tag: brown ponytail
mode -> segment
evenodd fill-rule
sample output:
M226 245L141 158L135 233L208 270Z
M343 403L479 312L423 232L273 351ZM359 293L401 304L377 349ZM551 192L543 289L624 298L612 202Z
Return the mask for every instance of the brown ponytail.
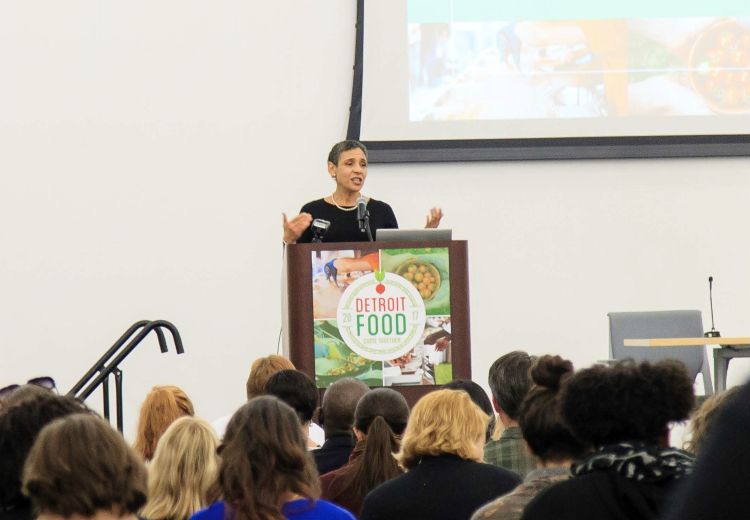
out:
M402 471L393 454L399 450L400 436L405 427L409 412L408 406L402 395L395 391L387 388L378 388L364 395L358 404L355 413L355 427L367 436L354 449L362 453L351 461L349 470L337 477L331 487L338 491L328 498L335 503L339 497L347 497L347 505L351 508L353 513L358 514L365 496L373 489L383 483L400 475Z

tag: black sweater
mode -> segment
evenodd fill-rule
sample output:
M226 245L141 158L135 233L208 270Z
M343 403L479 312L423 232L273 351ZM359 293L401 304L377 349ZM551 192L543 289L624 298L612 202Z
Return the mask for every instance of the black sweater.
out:
M300 211L310 213L314 219L318 218L330 221L331 225L324 237L322 242L356 242L369 240L367 234L360 231L357 219L357 211L346 211L339 209L334 205L327 203L323 198L304 204ZM369 215L370 228L375 239L377 229L391 228L398 228L398 224L392 209L388 204L371 198L367 204ZM308 243L312 241L312 232L309 227L299 239L297 243Z
M383 484L368 494L363 505L360 520L468 520L476 509L488 502L514 489L521 481L519 476L507 470L495 466L462 459L456 456L445 454L432 457L424 457L418 465L410 469L405 474Z

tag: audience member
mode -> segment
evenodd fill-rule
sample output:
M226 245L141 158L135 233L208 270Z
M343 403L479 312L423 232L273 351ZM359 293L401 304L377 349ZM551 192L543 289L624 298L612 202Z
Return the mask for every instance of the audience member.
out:
M24 385L17 390L16 395L22 392L26 395L22 400L13 402L4 408L0 414L0 520L30 520L34 517L29 500L21 493L21 484L23 465L36 438L44 426L58 418L77 413L88 413L86 407L75 399L65 396L60 396L38 387L27 392Z
M140 458L118 433L103 419L94 415L74 414L55 421L45 426L34 444L24 467L23 478L23 490L29 497L39 520L81 519L104 520L137 520L136 513L146 501L146 469Z
M266 384L265 390L266 394L277 397L294 409L302 425L307 441L308 448L315 448L319 445L311 438L309 432L312 419L318 405L319 394L314 382L305 374L296 370L287 369L274 373Z
M467 520L477 508L488 501L513 489L520 481L517 475L507 470L481 462L488 417L470 398L466 391L438 390L425 395L417 402L408 421L398 459L408 472L381 485L366 496L361 515L362 520L407 518L411 520L425 519L434 520Z
M468 393L473 402L479 406L489 417L485 442L490 442L492 433L495 429L496 425L496 421L493 407L491 402L487 395L480 385L473 381L466 379L459 379L443 385L442 389L462 390Z
M272 375L281 370L290 369L294 370L295 368L291 361L287 358L280 355L272 354L265 357L259 358L252 362L249 374L245 384L246 394L246 400L248 400L264 394L266 384ZM231 414L219 418L211 423L220 438L223 437L227 424L231 417ZM319 436L323 437L322 432Z
M355 444L352 429L354 422L354 412L360 398L369 391L369 387L361 381L353 378L343 378L332 383L326 390L323 396L320 417L325 434L325 442L320 449L314 450L313 454L319 474L324 474L339 468L347 463Z
M280 400L271 396L261 396L250 400L235 413L229 423L220 450L220 466L218 483L223 500L193 515L191 520L223 520L230 517L234 520L317 519L354 519L351 514L327 501L318 499L319 491L318 475L312 458L307 451L301 425L295 411Z
M493 397L493 405L504 428L500 438L487 443L484 449L484 461L510 470L524 477L531 471L536 468L537 461L526 448L518 421L520 406L530 387L529 370L534 359L526 353L521 351L515 351L504 355L497 359L490 368L488 381Z
M81 519L104 520L137 520L136 513L146 501L146 469L140 458L126 443L120 434L102 419L93 415L75 414L54 421L43 429L30 452L24 468L23 490L30 498L39 520Z
M734 387L723 392L715 394L707 398L696 411L692 414L690 422L690 437L686 445L685 449L695 455L698 455L715 423L716 420L726 406L735 399L741 387Z
M34 398L39 395L49 394L50 391L40 386L32 384L27 384L19 386L15 386L12 390L6 391L2 398L0 398L0 413L4 409Z
M25 399L30 396L36 395L43 392L56 392L56 384L54 379L48 376L44 376L28 380L26 384L21 385L17 384L8 385L0 389L0 409L11 406L15 403Z
M185 520L197 511L208 506L219 497L209 495L218 474L218 461L217 450L219 442L215 432L208 422L198 418L186 416L178 419L169 426L157 444L156 450L148 471L148 501L140 514L141 518L151 520Z
M522 518L526 520L538 520L552 518L559 520L648 520L660 518L666 510L679 482L692 471L694 458L686 452L668 447L669 423L687 419L694 403L693 382L684 365L677 360L664 360L656 363L623 361L611 367L599 365L580 371L569 378L561 387L561 399L564 418L577 438L595 447L595 452L572 467L573 478L554 485L539 494L526 508Z
M664 517L668 520L729 520L750 518L750 503L746 498L750 489L750 452L748 448L747 433L750 429L750 409L747 405L750 400L750 383L743 385L735 397L731 398L719 415L711 429L710 433L701 446L695 472L686 482L675 498L675 503L670 513Z
M150 461L153 457L157 442L169 426L177 419L184 416L194 416L193 404L183 390L176 386L168 386L155 386L147 395L141 407L134 448L146 461Z
M539 459L539 468L528 473L523 483L513 491L480 508L473 516L471 520L520 520L524 508L538 493L555 483L568 479L571 475L570 468L572 462L587 454L590 448L575 438L563 418L559 395L560 382L573 373L572 363L557 356L543 356L535 362L531 369L531 378L534 384L523 401L520 410L518 421L525 440L531 451Z
M246 390L247 400L265 394L265 389L269 379L275 374L282 370L295 370L295 367L289 359L281 355L271 354L271 355L257 359L252 363L250 372L246 382Z
M342 506L356 515L360 513L363 500L367 494L381 484L404 473L393 455L399 450L400 438L406 427L409 414L409 407L404 397L399 393L389 388L377 388L364 395L356 406L354 425L354 431L358 441L348 464L336 470L321 476L322 497Z

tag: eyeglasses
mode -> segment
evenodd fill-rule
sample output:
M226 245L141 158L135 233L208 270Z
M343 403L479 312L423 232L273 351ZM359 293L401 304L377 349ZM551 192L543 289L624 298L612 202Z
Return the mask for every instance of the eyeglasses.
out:
M53 378L47 376L39 377L28 380L26 384L38 386L51 391L56 390L56 384ZM21 384L12 384L0 389L0 399L4 399L21 387Z

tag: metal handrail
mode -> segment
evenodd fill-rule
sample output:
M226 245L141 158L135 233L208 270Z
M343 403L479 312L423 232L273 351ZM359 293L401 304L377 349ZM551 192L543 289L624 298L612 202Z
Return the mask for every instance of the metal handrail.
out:
M102 384L104 404L103 411L105 418L109 419L110 415L109 404L109 375L114 373L116 381L116 403L117 425L119 431L123 432L122 371L118 366L141 342L151 331L155 331L161 353L168 353L166 338L162 329L167 329L171 334L177 354L184 354L184 349L180 335L176 327L171 323L165 320L141 320L130 326L123 334L66 394L84 401Z

